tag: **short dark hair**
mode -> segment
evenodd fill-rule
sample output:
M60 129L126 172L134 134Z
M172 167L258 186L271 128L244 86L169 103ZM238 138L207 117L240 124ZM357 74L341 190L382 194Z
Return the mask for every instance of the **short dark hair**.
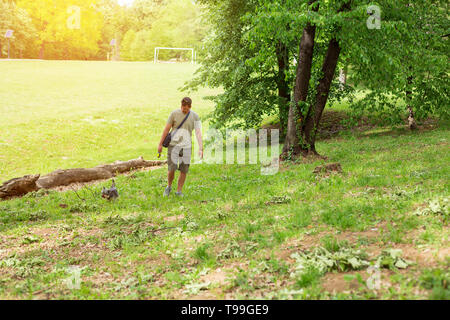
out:
M192 106L192 100L188 97L184 97L186 98L183 98L181 103L182 103L183 106Z

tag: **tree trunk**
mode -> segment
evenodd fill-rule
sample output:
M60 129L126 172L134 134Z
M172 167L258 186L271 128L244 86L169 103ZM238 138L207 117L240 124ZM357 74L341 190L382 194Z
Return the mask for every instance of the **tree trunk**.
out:
M409 114L408 119L408 125L410 130L416 130L417 128L417 124L415 120L413 111L411 106L408 106L408 110Z
M290 97L289 86L286 76L289 68L289 56L287 48L285 44L280 41L276 49L276 52L278 64L278 75L277 82L279 102L279 108L280 130L283 135L287 125L289 106Z
M341 49L336 38L330 40L326 56L323 63L322 70L323 77L320 80L317 86L316 91L315 103L307 108L306 115L303 111L303 118L299 118L302 125L300 129L300 140L297 134L297 127L296 122L299 122L295 116L295 111L299 101L306 101L307 97L309 81L311 73L312 58L314 39L305 42L305 33L310 25L306 25L300 47L300 59L297 72L296 84L294 94L294 103L290 110L288 126L288 133L281 158L286 158L286 154L290 151L293 156L302 155L317 154L315 147L315 142L316 134L324 108L327 102L332 81L333 80L339 58ZM350 9L350 2L345 2L338 11L339 12ZM310 55L305 52L311 50Z
M329 43L327 53L322 68L323 77L321 78L317 87L317 92L315 101L315 105L310 107L311 112L308 113L308 117L305 119L305 123L302 132L306 143L305 152L310 152L317 154L315 147L315 142L316 134L322 114L327 102L332 81L334 77L341 49L337 40L334 37Z
M412 88L413 78L414 77L410 76L407 79L407 87L406 94L407 108L409 113L408 118L408 126L410 130L415 130L417 129L417 125L415 119L413 109L411 104L412 96Z
M299 50L299 56L296 74L296 80L294 90L293 100L290 105L289 110L287 129L287 133L281 157L282 158L287 159L290 153L293 157L297 156L302 152L302 148L299 142L298 134L298 124L302 119L301 113L299 111L299 102L305 102L308 95L309 83L311 76L311 72L313 56L316 26L308 23L304 29L300 43ZM318 11L318 5L313 8L313 11ZM311 4L316 1L312 0L308 3Z
M43 42L41 46L39 55L39 59L43 60L45 56L45 42Z

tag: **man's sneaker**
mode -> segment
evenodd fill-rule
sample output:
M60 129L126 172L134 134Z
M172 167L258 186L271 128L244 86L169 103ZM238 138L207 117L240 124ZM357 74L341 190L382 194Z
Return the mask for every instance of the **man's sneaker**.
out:
M169 187L166 187L163 195L164 197L168 197L169 196L172 189L172 188L168 186Z
M184 194L181 192L176 192L175 194L180 197L184 197Z

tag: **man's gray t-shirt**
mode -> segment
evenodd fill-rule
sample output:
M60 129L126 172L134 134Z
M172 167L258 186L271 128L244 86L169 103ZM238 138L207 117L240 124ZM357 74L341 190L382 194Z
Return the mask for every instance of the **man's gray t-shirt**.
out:
M185 122L175 134L172 138L170 146L191 147L192 135L192 131L196 128L201 128L200 118L197 113L191 110L188 118ZM181 109L177 109L171 113L168 119L167 124L171 124L173 129L171 130L176 130L183 121L187 114L182 113Z

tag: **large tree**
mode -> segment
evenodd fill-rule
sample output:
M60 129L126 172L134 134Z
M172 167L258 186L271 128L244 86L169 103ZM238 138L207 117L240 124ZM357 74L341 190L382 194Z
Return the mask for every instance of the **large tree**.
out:
M119 5L116 0L99 0L97 6L103 17L104 24L102 30L101 40L99 43L99 51L97 55L97 59L105 59L110 53L113 60L118 60L120 56L120 51L121 43L127 31L131 29L135 23L135 17L131 14L129 8ZM116 43L111 46L111 41L115 39Z
M330 100L354 97L348 94L357 90L365 97L354 104L355 110L371 109L382 113L387 107L398 106L388 115L392 123L405 119L405 111L425 116L431 112L445 114L448 101L448 79L447 75L448 49L447 39L439 39L448 27L447 8L443 1L410 1L384 0L376 2L378 7L371 7L367 1L357 0L262 0L256 1L234 0L205 0L210 11L209 15L214 24L214 31L208 43L208 57L191 86L207 85L223 88L224 92L212 98L217 103L212 122L218 127L249 127L257 125L265 115L273 113L276 109L283 110L276 102L283 83L279 71L283 69L289 88L293 91L287 124L287 133L282 157L316 154L316 134L320 124L323 112ZM335 70L349 66L354 87L339 85ZM377 11L381 11L381 28L371 28L371 23L377 25ZM292 78L292 62L294 58L297 63L295 73ZM281 52L288 52L287 60L279 59ZM429 60L423 64L420 60L421 54ZM402 99L403 105L398 103L397 99Z
M8 41L4 37L6 30L12 30L14 31L12 39L10 39L10 52L12 57L17 58L31 58L36 52L34 45L36 40L35 33L36 35L36 30L27 11L17 7L14 1L6 0L0 0L0 57L2 57L2 53L4 50L6 55Z
M367 109L377 112L384 123L391 124L403 123L407 116L410 129L416 128L416 122L426 118L431 114L447 119L450 115L448 106L450 85L448 75L448 54L450 50L448 38L450 27L448 16L448 2L439 0L435 1L422 0L412 1L396 1L389 7L383 7L382 29L366 33L360 33L353 41L374 43L379 50L378 56L354 46L349 52L352 60L357 60L352 77L355 83L368 89L363 98L351 105L355 111L359 113ZM365 70L369 70L371 76L367 76Z
M448 60L448 42L442 40L442 36L448 28L447 10L443 1L416 1L412 4L408 1L380 1L377 7L369 7L365 1L352 0L332 1L309 0L302 2L302 9L300 13L303 29L299 47L298 62L292 102L289 113L288 130L282 155L283 158L301 155L317 154L315 142L323 112L330 98L342 98L342 88L336 81L336 71L339 63L353 66L354 81L365 79L363 91L367 96L353 105L360 110L369 107L379 112L394 105L387 114L392 123L397 123L405 118L405 112L400 112L399 108L407 109L413 127L413 113L420 113L422 118L431 113L448 116L448 80L446 64ZM377 10L385 12L382 17L383 27L373 29L366 22L373 19L370 14L378 14ZM280 22L277 26L288 35L292 30ZM427 61L421 61L425 56Z
M17 6L26 10L31 17L37 30L37 42L40 48L40 58L64 59L86 59L94 57L99 50L98 43L101 38L101 31L103 24L103 19L101 14L96 6L96 0L42 0L38 1L32 0L17 0Z
M332 82L335 76L337 66L342 49L338 40L342 25L343 12L351 10L352 1L339 1L335 3L327 1L317 1L311 0L306 3L305 12L306 19L299 51L299 58L294 91L294 98L290 108L289 119L290 125L281 157L286 158L299 155L317 154L315 146L316 134L321 118L329 96ZM328 44L318 73L319 64L313 65L314 54L317 61L321 60L323 53L319 50L314 50L316 41L322 41ZM318 75L313 83L313 88L309 89L311 76L314 70ZM316 39L317 24L321 27L321 35ZM319 13L318 17L309 13L309 12Z
M224 93L209 97L217 105L211 116L212 125L218 128L230 127L235 128L247 128L259 125L262 119L268 115L276 113L280 119L282 130L286 129L288 108L291 95L294 72L295 47L300 36L295 32L297 21L294 12L298 11L298 5L293 1L267 1L263 6L261 1L253 0L202 0L206 7L208 23L212 25L211 31L204 46L206 51L205 56L195 78L187 85L185 89L195 89L201 86L208 86L222 89Z

